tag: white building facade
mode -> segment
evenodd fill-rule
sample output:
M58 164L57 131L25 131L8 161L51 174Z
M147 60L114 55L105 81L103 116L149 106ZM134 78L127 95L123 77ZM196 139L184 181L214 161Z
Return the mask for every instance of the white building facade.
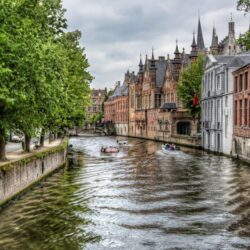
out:
M233 126L233 100L234 84L232 72L246 63L250 58L248 55L242 53L234 56L218 56L208 55L206 58L205 67L205 71L202 83L202 96L201 100L202 114L201 126L202 134L202 144L204 149L228 155L232 155Z

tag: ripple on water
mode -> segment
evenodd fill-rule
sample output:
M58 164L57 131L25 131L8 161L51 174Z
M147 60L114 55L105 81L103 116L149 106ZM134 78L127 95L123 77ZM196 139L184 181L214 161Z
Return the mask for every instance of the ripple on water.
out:
M0 213L0 249L97 249L247 249L250 245L250 169L226 157L209 155L205 153L183 148L177 155L164 154L159 143L141 140L129 139L129 146L121 148L118 154L106 155L100 153L100 147L108 145L117 146L116 138L109 137L98 137L94 138L71 138L74 152L69 156L69 168L61 170L47 178L22 197Z

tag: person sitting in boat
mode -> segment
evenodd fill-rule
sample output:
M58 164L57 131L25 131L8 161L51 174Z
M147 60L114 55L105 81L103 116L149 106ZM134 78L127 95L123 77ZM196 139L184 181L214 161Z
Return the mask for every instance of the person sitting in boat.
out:
M176 146L174 144L170 144L172 145L169 145L169 150L174 151L176 150Z
M168 144L164 144L164 148L167 150L168 150L170 145Z

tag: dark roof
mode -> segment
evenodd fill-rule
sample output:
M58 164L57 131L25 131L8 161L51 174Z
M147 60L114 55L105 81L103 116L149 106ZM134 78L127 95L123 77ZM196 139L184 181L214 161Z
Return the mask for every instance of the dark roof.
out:
M246 54L248 53L244 54L240 54L229 56L225 56L221 55L215 56L217 63L225 64L229 67L241 67L249 63L250 63L250 54Z
M226 56L222 55L218 55L213 57L216 59L217 63L226 64L230 63L231 61L234 57L235 56Z
M120 86L121 85L117 85L112 96L109 96L111 97L107 100L112 100L116 98L117 97L123 96L127 96L128 94L128 84L125 80L124 83Z
M185 54L184 61L183 62L183 66L186 67L189 65L190 65L190 58L191 54Z
M228 67L243 67L241 66L245 65L250 62L250 56L246 57L248 56L238 56L234 57L230 63L229 62Z
M163 84L165 78L166 70L167 61L165 60L157 60L156 63L156 85L157 87L161 87Z
M197 42L197 46L199 50L205 50L205 46L203 36L201 25L200 19L199 17L198 23L198 27Z
M246 51L243 51L237 54L237 55L241 55L239 56L244 55L250 55L250 50Z
M213 31L212 40L211 47L213 47L213 48L218 46L217 41L217 39L215 27L213 27Z
M170 110L177 109L176 103L165 103L159 108L162 110Z
M237 72L246 67L249 67L250 66L250 62L246 64L234 71L233 72L233 73Z

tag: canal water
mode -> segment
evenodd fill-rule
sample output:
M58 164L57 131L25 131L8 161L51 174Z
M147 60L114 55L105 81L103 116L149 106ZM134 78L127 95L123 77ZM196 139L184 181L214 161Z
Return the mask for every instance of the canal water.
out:
M109 137L97 137L95 138L72 138L73 152L69 156L69 166L48 177L8 207L0 211L0 250L7 250L16 249L20 250L61 249L71 250L90 249L225 249L250 249L250 167L222 156L215 156L186 149L176 154L164 154L161 150L161 144L156 142L133 139L129 139L129 145L121 147L121 151L114 155L107 155L99 153L102 145L116 145L116 138Z

